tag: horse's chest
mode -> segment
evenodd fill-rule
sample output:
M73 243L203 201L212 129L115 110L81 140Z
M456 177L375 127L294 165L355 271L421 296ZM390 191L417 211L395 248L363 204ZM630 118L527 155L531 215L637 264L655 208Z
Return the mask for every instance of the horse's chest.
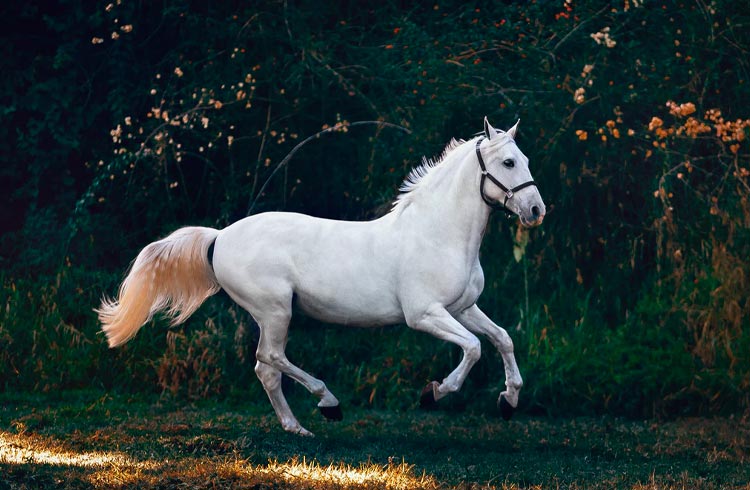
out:
M477 265L470 272L464 281L459 282L455 284L456 288L454 294L455 300L446 305L449 312L454 313L462 311L475 304L483 289L484 285L484 277L482 269Z
M484 274L477 260L468 266L464 260L444 260L439 266L432 269L429 274L424 275L419 286L430 300L442 303L449 312L456 313L468 308L476 302L484 287Z

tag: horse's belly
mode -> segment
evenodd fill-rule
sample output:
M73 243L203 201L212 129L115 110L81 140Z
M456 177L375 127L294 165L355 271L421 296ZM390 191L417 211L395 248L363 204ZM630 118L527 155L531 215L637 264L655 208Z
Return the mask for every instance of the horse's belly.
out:
M379 294L359 288L349 288L345 287L332 289L321 287L309 292L304 290L295 292L295 305L308 315L321 321L332 323L366 327L388 325L404 322L403 313L397 303L389 299L387 293L383 292Z
M309 315L322 321L347 325L370 326L386 325L403 322L403 313L397 299L386 266L376 267L362 263L347 254L341 254L337 260L330 257L325 261L326 265L318 264L296 277L294 294L296 306Z

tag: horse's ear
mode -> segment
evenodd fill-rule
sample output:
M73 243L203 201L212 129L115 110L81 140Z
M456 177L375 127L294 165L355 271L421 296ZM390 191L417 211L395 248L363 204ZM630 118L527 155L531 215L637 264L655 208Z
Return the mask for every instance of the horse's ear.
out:
M518 125L520 123L520 119L519 119L514 126L507 131L507 135L508 133L511 137L511 138L515 139L516 134Z
M497 134L497 131L490 124L487 117L485 115L484 122L484 128L485 138L490 139Z

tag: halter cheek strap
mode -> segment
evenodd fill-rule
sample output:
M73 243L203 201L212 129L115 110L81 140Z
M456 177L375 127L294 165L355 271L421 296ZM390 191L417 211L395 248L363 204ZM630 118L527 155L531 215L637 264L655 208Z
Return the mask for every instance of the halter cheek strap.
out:
M514 214L507 207L508 200L512 198L516 192L530 186L536 186L535 182L531 180L509 189L490 173L487 169L481 154L480 145L485 137L480 137L476 143L475 149L478 161L481 169L480 194L484 202L493 209L501 209L511 216ZM485 193L484 189L485 183L488 179L505 193L505 197L502 204L496 201L491 200Z

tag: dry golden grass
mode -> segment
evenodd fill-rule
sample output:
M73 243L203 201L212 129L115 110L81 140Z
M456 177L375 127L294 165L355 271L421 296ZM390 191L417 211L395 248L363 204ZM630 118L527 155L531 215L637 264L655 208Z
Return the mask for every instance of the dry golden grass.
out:
M58 467L61 475L70 474L99 488L136 487L183 488L271 488L310 489L387 489L391 490L436 489L441 487L435 478L425 474L417 475L412 466L404 462L383 465L364 463L354 466L342 463L322 465L316 461L296 458L283 462L275 460L259 465L237 458L207 458L185 457L177 461L137 460L117 451L74 452L57 440L37 436L13 434L0 431L0 465L25 466L32 470L47 467ZM69 472L60 467L69 467Z

